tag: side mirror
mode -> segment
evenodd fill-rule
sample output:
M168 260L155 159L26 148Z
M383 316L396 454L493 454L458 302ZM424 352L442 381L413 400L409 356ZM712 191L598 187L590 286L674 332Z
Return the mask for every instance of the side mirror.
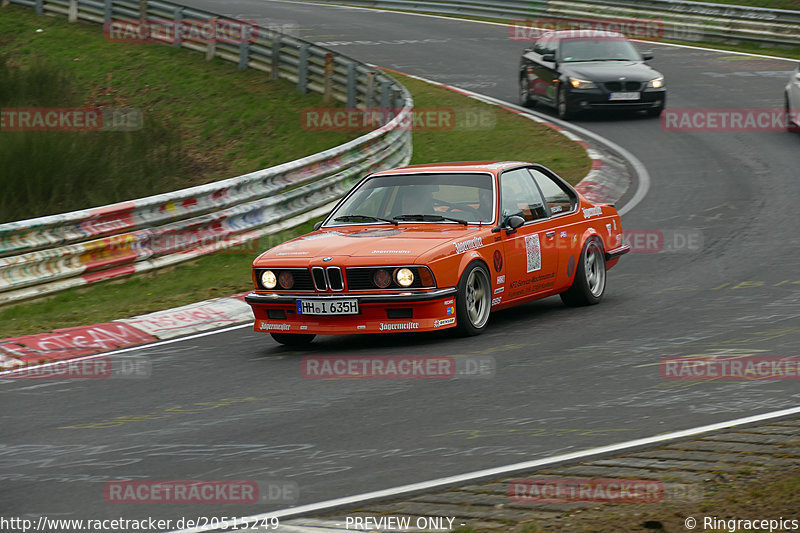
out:
M540 58L545 62L549 62L554 63L556 59L555 58L555 54L545 54Z
M649 52L643 52L642 55L643 60L646 61L653 59L654 56L653 53L648 51Z
M525 224L525 219L522 217L517 215L513 215L506 220L506 224L507 228L506 227L507 234L511 234L517 231L518 228Z
M321 226L323 222L324 221L318 221L313 225L313 229L314 231L318 230Z

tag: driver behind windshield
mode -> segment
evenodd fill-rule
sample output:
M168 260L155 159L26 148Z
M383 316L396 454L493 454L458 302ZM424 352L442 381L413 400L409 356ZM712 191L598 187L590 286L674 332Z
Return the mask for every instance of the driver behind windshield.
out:
M438 191L438 186L424 185L406 185L399 190L400 202L400 211L393 216L405 215L428 214L435 214L434 205L433 193Z

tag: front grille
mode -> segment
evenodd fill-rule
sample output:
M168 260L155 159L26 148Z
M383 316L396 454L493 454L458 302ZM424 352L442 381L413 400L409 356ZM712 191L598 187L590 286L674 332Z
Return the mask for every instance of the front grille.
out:
M327 285L324 268L320 267L312 267L312 272L313 280L315 288L318 292L323 292L327 291Z
M615 82L608 82L604 83L607 90L611 92L615 92L622 91L627 92L640 91L642 88L642 82L624 81L617 81Z
M350 291L357 290L382 290L373 282L373 276L376 271L381 270L386 270L390 273L392 280L390 284L386 289L418 289L423 288L420 278L419 271L419 267L409 267L414 273L414 280L411 286L407 287L403 287L397 284L394 279L393 272L398 267L389 267L385 268L379 267L354 267L352 268L347 268L348 287Z
M338 267L327 267L326 271L328 279L329 286L332 291L341 291L344 287L344 283L341 269Z

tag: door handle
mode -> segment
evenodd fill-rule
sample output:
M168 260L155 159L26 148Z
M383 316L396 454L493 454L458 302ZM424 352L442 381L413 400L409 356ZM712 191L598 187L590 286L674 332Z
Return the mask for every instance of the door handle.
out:
M555 235L555 231L550 231L545 234L545 236L548 238L553 238Z

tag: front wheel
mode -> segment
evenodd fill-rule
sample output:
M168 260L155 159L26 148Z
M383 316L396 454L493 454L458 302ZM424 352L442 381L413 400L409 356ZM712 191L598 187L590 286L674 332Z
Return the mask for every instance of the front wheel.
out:
M800 113L793 114L788 95L785 95L785 115L786 125L787 131L791 132L796 133L800 132L800 124L795 120L795 116L800 115Z
M527 107L534 107L536 102L531 98L530 93L530 84L528 80L526 74L520 77L519 98L521 106Z
M653 108L646 110L646 114L651 117L659 117L663 111L664 110L664 106L662 104L661 106L654 108Z
M491 307L492 291L489 273L486 267L478 262L473 262L466 269L462 275L458 285L456 303L458 330L463 336L473 336L482 333L488 322Z
M606 274L605 255L601 241L597 237L592 237L585 244L581 253L573 283L569 289L560 295L563 302L570 306L585 306L599 303L604 293L606 284Z
M298 334L276 333L271 333L272 338L278 343L289 346L301 346L309 344L314 339L316 335L312 334Z
M570 120L574 115L574 111L570 107L568 103L566 89L564 82L562 82L557 93L557 102L556 106L558 118L562 120Z

